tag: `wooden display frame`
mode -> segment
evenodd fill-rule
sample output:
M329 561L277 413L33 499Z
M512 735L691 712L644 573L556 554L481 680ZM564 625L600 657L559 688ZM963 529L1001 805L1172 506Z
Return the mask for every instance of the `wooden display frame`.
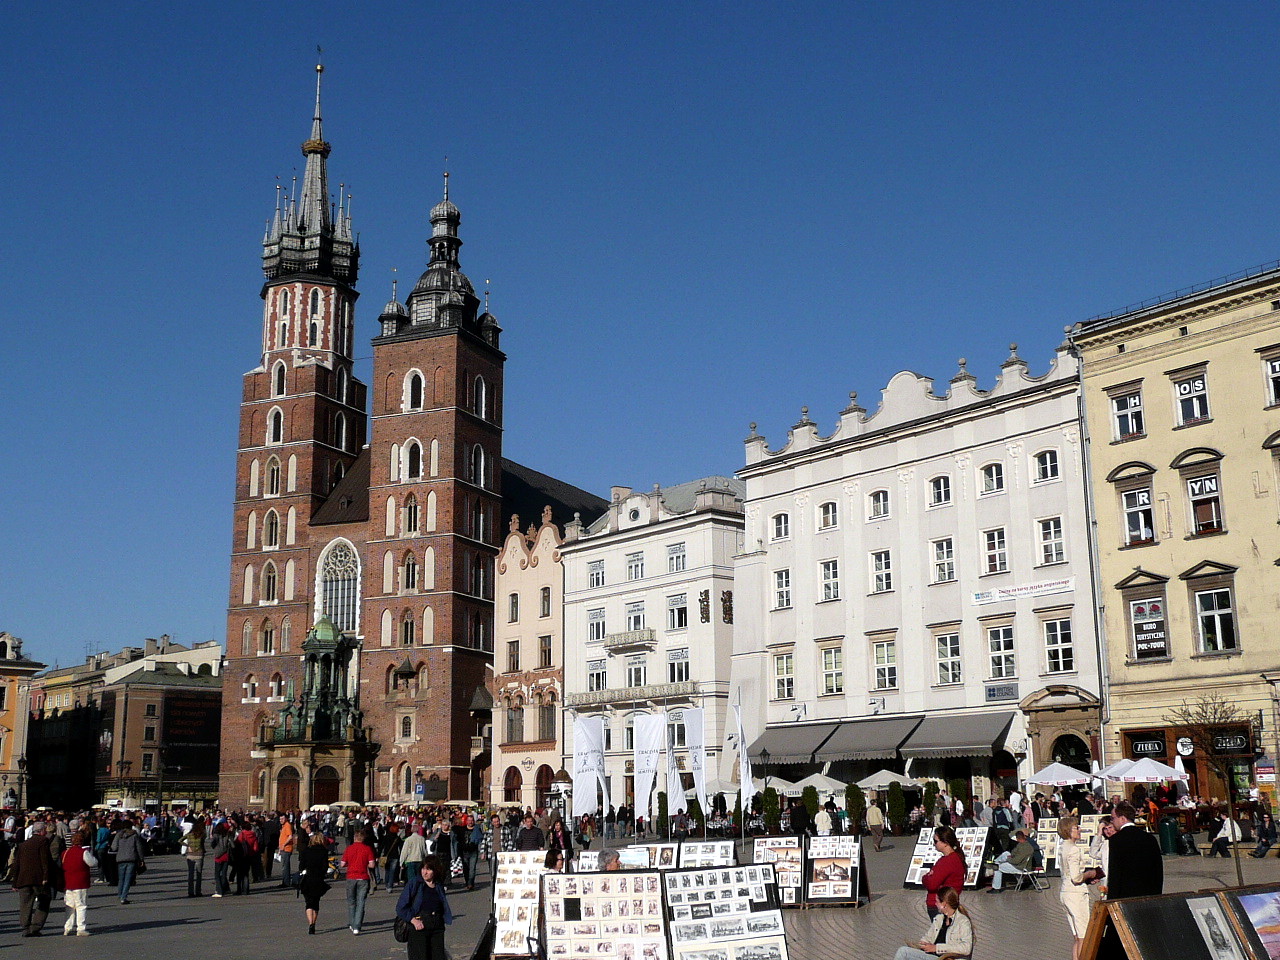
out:
M783 908L797 908L803 905L804 878L807 874L807 862L803 838L793 835L778 835L752 838L752 864L772 864L775 871L780 901Z
M864 847L860 838L849 835L810 837L807 842L803 883L803 900L806 907L817 905L859 906L870 899ZM843 870L848 875L841 880L831 876L818 879L817 875L822 869L829 872Z

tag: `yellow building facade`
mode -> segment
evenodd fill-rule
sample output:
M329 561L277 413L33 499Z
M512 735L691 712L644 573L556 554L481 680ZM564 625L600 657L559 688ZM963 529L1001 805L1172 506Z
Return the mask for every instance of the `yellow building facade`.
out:
M45 666L25 656L22 650L22 640L6 632L0 632L0 808L22 807L27 799L28 761L26 754L28 725L30 714L30 691L32 677Z
M1170 716L1184 701L1194 705L1201 696L1219 694L1238 710L1241 722L1221 737L1219 752L1234 757L1233 788L1240 797L1253 786L1272 787L1262 764L1255 771L1254 754L1280 754L1276 683L1280 683L1280 641L1276 628L1280 600L1280 267L1273 267L1151 305L1076 325L1070 335L1080 355L1097 552L1096 563L1104 638L1107 699L1105 732L1107 761L1149 756L1172 765L1180 755L1192 776L1191 792L1224 799L1227 784L1211 770L1200 750Z

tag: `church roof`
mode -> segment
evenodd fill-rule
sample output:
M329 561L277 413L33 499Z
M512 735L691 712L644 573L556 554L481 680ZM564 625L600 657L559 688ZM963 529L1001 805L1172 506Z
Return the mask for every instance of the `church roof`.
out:
M312 519L312 526L365 522L369 521L370 449L366 446L324 503L317 510Z
M552 520L561 528L579 512L584 523L589 523L608 509L608 501L565 482L503 458L502 492L504 521L514 514L518 514L525 525L537 522L545 506L550 505L552 509Z

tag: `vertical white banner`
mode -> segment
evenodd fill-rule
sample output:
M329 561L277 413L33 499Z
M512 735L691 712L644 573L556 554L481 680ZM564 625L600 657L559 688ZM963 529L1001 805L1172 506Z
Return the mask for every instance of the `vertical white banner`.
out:
M667 764L667 785L666 789L667 797L668 829L671 830L671 820L679 810L687 808L682 781L679 770L674 742L670 734L670 716L666 715L668 721L666 742Z
M750 805L753 795L751 763L748 753L748 747L742 722L740 703L734 707L737 729L737 736L739 752L740 798L742 821L740 826L744 827L750 815Z
M575 819L598 812L597 785L603 788L606 806L609 802L607 787L604 775L604 719L600 716L579 717L574 720L573 794L573 815Z
M633 722L634 761L635 816L649 818L649 805L666 736L666 725L665 714L637 714Z
M706 746L704 725L705 721L705 712L703 708L692 708L684 710L684 719L689 762L697 798L704 817L709 816L708 799L706 789Z

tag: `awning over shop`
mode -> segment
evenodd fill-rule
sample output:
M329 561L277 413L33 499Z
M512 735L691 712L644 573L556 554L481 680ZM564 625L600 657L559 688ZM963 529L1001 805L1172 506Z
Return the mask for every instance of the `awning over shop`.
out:
M926 717L901 747L902 756L910 758L981 757L992 756L1003 744L1004 737L1014 716L1014 712L996 712L961 716L939 715Z
M749 754L753 761L761 760L763 752L768 751L768 764L809 763L817 750L839 725L834 723L804 725L786 724L766 728L759 738L750 745Z
M880 718L840 723L835 731L817 751L816 759L821 761L897 759L899 749L921 722L921 716Z

